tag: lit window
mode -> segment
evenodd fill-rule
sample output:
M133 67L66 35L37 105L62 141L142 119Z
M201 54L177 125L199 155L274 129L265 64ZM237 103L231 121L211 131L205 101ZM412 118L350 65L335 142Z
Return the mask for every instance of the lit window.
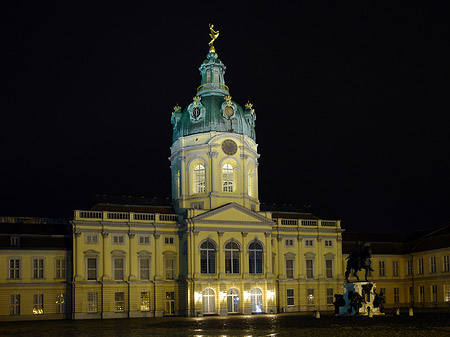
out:
M315 304L314 291L315 290L310 288L308 289L307 290L307 305L310 306Z
M32 269L33 267L32 274L32 278L35 279L40 279L44 278L44 259L42 258L36 258L32 260Z
M249 273L252 274L261 274L262 272L263 260L263 250L261 245L259 242L253 241L249 246Z
M213 274L215 273L215 269L216 251L215 246L212 241L208 240L204 242L203 242L200 247L200 261L201 273L206 274Z
M202 293L202 294L203 314L213 314L216 312L215 305L215 293L213 289L209 288L206 288Z
M140 299L141 304L140 305L140 310L143 311L149 311L150 309L150 293L148 292L141 292Z
M174 315L175 313L175 293L173 292L166 292L166 310L165 315Z
M62 293L58 294L57 293L56 300L56 313L63 314L61 313L65 313L65 305L64 294L60 294Z
M228 290L227 295L227 309L228 313L238 313L239 311L239 304L240 300L239 297L239 293L236 288L232 288Z
M206 189L206 185L205 183L206 179L206 175L205 166L204 166L200 164L194 168L194 180L193 178L194 183L193 188L194 186L194 193L204 193Z
M239 246L235 241L230 241L225 244L225 265L226 273L235 274L239 274L240 272L240 253Z
M125 299L124 292L116 292L114 296L115 300L114 304L114 308L115 312L121 312L125 311Z
M32 311L34 315L40 315L44 314L44 295L42 294L34 294L33 297L33 311Z
M222 171L223 191L226 192L233 192L234 188L234 169L232 165L228 163L223 166Z

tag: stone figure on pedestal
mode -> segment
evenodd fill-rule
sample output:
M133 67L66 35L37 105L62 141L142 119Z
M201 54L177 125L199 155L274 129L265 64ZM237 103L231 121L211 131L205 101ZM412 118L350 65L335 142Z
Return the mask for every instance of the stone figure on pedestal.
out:
M357 241L354 245L351 252L347 258L347 268L345 274L345 279L347 283L351 272L357 279L359 282L359 278L357 274L361 269L365 269L365 281L369 281L367 278L369 271L375 271L371 267L371 249L369 243L364 243Z

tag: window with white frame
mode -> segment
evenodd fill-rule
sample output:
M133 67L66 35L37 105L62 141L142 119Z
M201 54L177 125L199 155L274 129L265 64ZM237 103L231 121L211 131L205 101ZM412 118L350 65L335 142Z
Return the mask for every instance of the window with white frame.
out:
M329 248L332 247L333 247L333 240L324 240L324 243L325 247Z
M225 245L225 272L229 274L239 274L240 272L240 251L238 243L232 240L228 241Z
M206 173L205 166L201 164L199 164L195 166L193 173L194 173L193 186L193 193L204 193L206 190Z
M143 311L150 311L150 292L141 292L140 295L140 310Z
M98 234L96 233L86 233L85 236L85 243L88 244L97 244L98 242Z
M58 279L62 279L66 278L66 258L64 257L57 257L59 258L55 258L55 278Z
M395 260L394 262L393 260L393 275L394 277L398 277L399 275L399 261Z
M325 260L326 278L332 279L333 277L333 260L331 259L327 259Z
M249 255L249 273L252 274L261 274L263 271L263 249L261 244L255 240L251 243L250 243L248 251Z
M61 293L58 293L56 297L56 313L61 314L65 313L65 295Z
M120 256L121 257L113 257L113 279L116 281L123 281L125 276L125 261L124 257Z
M215 245L212 240L208 239L201 244L200 249L200 269L202 274L214 274L216 271L215 265L216 261L216 250Z
M431 288L431 295L432 301L433 303L437 303L438 299L438 292L437 285L432 285Z
M14 295L10 295L10 315L13 316L19 316L20 314L20 294L12 294Z
M150 235L138 235L138 244L141 245L150 245Z
M382 276L386 276L385 267L385 262L384 260L380 260L379 263L379 274L380 278Z
M423 286L419 286L419 302L421 303L425 302L425 287Z
M287 291L287 294L286 298L287 300L287 306L294 306L295 304L295 296L294 289L290 288L285 290Z
M305 239L305 247L312 247L314 246L314 242L313 239Z
M413 264L412 260L407 260L407 266L406 264L407 270L407 276L411 276L413 271Z
M436 258L437 257L434 256L430 257L430 273L436 273L437 270L436 265Z
M286 276L289 280L290 279L294 278L294 259L291 257L287 257L285 261L286 269Z
M450 270L450 255L444 255L443 258L443 271L445 272L449 272Z
M418 261L418 274L424 274L424 267L423 258L419 258Z
M18 236L11 236L10 239L10 245L13 247L18 247L20 244L20 237Z
M327 304L328 305L333 305L334 299L334 293L333 288L327 288L327 294L326 292L327 298L326 296Z
M114 311L117 312L124 312L125 310L125 297L124 292L115 292L114 297Z
M44 277L44 259L42 258L33 258L32 261L32 278L35 279L43 279Z
M139 272L140 280L149 280L150 278L150 258L147 256L143 257L139 257Z
M113 234L112 237L112 244L119 245L120 245L124 244L125 240L125 238L124 234Z
M96 281L98 276L97 261L98 261L97 257L86 257L86 266L87 280L90 281Z
M88 292L87 295L87 312L90 313L97 313L98 311L98 293L96 292Z
M20 279L21 274L20 273L20 259L18 258L11 258L13 259L9 259L8 268L8 278L11 279Z
M399 303L400 301L400 291L398 287L394 287L394 303Z
M285 239L285 246L288 247L293 247L294 245L294 240L292 239Z
M175 256L171 255L166 255L164 259L165 263L165 276L166 280L173 280L175 277Z
M44 294L34 294L33 297L33 315L40 315L44 314Z
M233 166L229 163L227 163L223 165L222 170L222 180L223 192L233 192L234 188L234 170Z
M164 244L167 245L173 245L174 243L174 237L166 237L168 236L164 237Z
M450 284L446 284L445 286L444 284L444 298L445 302L449 303L450 301Z

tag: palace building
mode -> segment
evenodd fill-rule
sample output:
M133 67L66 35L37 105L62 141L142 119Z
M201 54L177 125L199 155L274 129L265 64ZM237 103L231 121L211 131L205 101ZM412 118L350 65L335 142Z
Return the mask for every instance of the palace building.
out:
M177 105L171 115L173 130L170 161L172 184L172 197L169 203L143 199L112 200L100 197L90 210L76 210L70 223L48 224L36 219L17 225L20 221L11 218L0 221L0 320L72 318L76 319L175 316L225 315L333 310L334 293L342 293L346 260L350 245L359 237L354 233L343 233L340 220L322 219L308 212L263 209L258 192L258 149L255 130L256 114L252 104L248 102L242 106L232 98L225 82L225 67L212 45L200 67L201 82L193 99L184 109ZM373 261L375 282L386 291L388 305L409 306L412 298L425 306L450 304L450 247L447 227L439 235L403 237L394 242L385 236L375 244ZM441 239L439 246L432 243Z

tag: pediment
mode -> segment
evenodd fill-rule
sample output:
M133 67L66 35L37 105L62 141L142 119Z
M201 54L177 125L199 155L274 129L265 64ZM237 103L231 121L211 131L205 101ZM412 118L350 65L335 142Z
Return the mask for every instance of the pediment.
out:
M228 204L224 205L197 216L191 219L196 223L215 224L235 224L258 225L268 225L272 226L273 222L269 219L240 205L233 203Z

